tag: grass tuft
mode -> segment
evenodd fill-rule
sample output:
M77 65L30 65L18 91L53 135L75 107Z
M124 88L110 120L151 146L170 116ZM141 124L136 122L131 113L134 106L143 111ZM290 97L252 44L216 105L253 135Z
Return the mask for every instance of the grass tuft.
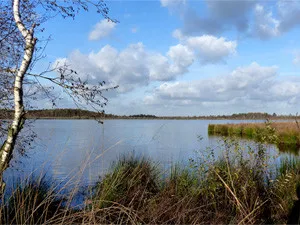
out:
M64 201L65 200L62 196L58 196L58 195L50 185L49 186L50 182L43 177L39 178L30 177L23 182L19 182L9 197L9 198L2 200L1 211L1 224L38 224L47 223L47 221L57 216L59 216L63 209Z
M84 206L76 209L67 207L69 200L59 195L59 191L51 186L49 181L42 179L33 179L19 184L8 198L0 204L1 224L73 224L77 223L88 224L206 224L271 224L275 223L284 224L290 219L299 200L296 191L300 184L300 160L288 158L281 161L273 174L268 172L270 162L265 148L261 144L244 149L236 141L224 139L220 147L224 150L223 156L216 158L213 150L195 160L191 160L191 165L184 167L178 165L174 166L165 174L161 171L159 166L148 159L131 156L121 158L112 166L111 170L92 187L89 195L87 194Z

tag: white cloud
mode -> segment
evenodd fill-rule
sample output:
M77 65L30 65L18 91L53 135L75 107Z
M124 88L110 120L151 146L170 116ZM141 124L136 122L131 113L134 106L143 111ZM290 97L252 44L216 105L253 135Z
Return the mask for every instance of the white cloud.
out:
M161 81L172 80L176 78L176 76L183 74L187 69L182 67L188 67L192 62L182 64L172 52L172 58L163 55L155 52L147 51L142 43L138 43L136 44L132 44L120 51L108 45L105 46L97 52L92 52L86 55L77 50L71 53L68 58L58 60L65 62L73 68L80 75L83 80L88 79L92 83L96 83L100 81L108 81L113 85L119 85L117 91L122 93L131 91L137 87L147 86L150 81Z
M93 41L102 39L110 35L114 29L116 25L117 24L109 20L105 19L103 19L95 25L93 29L90 33L89 36L89 40L91 40Z
M300 1L296 0L280 0L268 2L261 0L228 0L224 1L206 0L205 2L206 8L199 14L197 9L193 8L186 3L186 7L178 7L180 18L182 18L183 22L182 32L186 35L204 34L219 35L223 32L229 30L234 30L252 37L263 39L267 39L280 36L281 35L300 25ZM172 0L166 1L165 5L171 4Z
M179 44L175 46L171 46L167 54L169 57L174 63L178 69L179 70L185 71L187 67L188 67L194 62L195 56L193 51L188 47L184 45L180 44Z
M176 8L186 4L186 0L160 0L162 6L165 7L172 8Z
M196 51L201 63L214 63L222 61L224 58L228 56L236 53L237 42L233 41L226 41L224 37L219 38L209 35L202 35L204 36L192 37L188 37L186 41L187 45L192 49Z
M277 4L278 16L278 17L280 20L280 25L279 30L280 28L281 32L286 32L295 27L296 26L300 25L300 1L296 0L279 0Z
M146 86L153 81L169 81L174 80L179 76L188 72L188 68L197 60L203 63L215 63L224 61L225 58L235 53L236 43L227 41L223 38L218 38L211 36L188 37L186 35L181 41L182 43L170 47L168 52L164 55L160 53L147 50L142 43L132 44L120 51L107 44L97 52L92 52L88 54L83 54L77 50L71 53L68 58L60 59L68 64L81 75L82 80L89 79L90 82L95 83L102 81L108 81L113 85L119 85L118 92L124 93L129 92L138 87Z
M268 5L263 1L259 4L257 4L254 10L255 18L256 22L252 29L252 34L256 31L257 36L263 39L280 36L281 35L300 25L300 2L297 0L278 0L276 4L267 11L266 12L265 8L262 4Z
M183 40L185 37L185 36L180 29L177 29L173 31L172 36L177 39L179 40Z
M210 19L214 20L218 20L218 22L223 24L220 26L228 26L228 23L229 24L236 28L237 30L242 31L246 31L248 27L249 17L250 12L254 5L257 0L238 0L240 1L232 0L221 1L211 0L206 0L207 5L210 12Z
M276 66L265 67L261 66L255 62L254 62L248 66L237 68L229 74L225 75L193 81L186 81L170 83L164 83L154 90L153 94L149 95L144 98L144 103L149 105L156 104L173 104L175 101L177 105L179 102L192 105L195 104L208 104L225 102L239 104L243 101L256 101L261 103L266 102L283 101L287 102L295 98L300 99L300 80L282 81L278 79L277 68Z
M180 48L186 50L181 52L181 53L186 55L188 51L189 53L188 61L192 57L197 58L202 64L215 63L223 62L227 57L236 54L237 42L235 41L229 41L222 37L218 38L214 36L210 35L194 36L190 36L184 35L178 28L173 32L173 36L181 41ZM180 60L184 60L182 56Z
M271 94L272 100L278 100L289 101L293 99L294 98L299 98L300 96L300 90L299 92L300 86L300 82L298 81L284 80L286 81L277 82L270 86L268 92Z
M182 29L185 34L212 34L214 35L219 34L225 30L236 29L241 32L246 32L248 29L250 19L249 16L255 4L256 0L227 0L225 1L205 0L206 6L205 13L202 12L201 15L197 12L197 9L191 7L182 11L180 15L183 19L184 25Z
M266 12L263 6L258 4L257 4L255 8L255 20L254 27L252 32L257 36L263 39L267 39L273 37L279 36L280 32L279 28L280 22L279 20L275 19L271 11L270 12Z

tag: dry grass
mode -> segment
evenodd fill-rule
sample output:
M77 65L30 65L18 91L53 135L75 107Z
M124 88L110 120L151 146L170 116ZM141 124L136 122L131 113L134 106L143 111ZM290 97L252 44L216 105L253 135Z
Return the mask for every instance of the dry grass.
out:
M252 123L230 124L210 124L208 128L208 133L211 135L234 136L239 136L245 138L250 138L262 142L278 144L277 145L281 151L286 151L289 149L295 151L296 153L300 146L300 128L298 122L284 122L262 123Z
M297 122L273 122L269 124L271 125L270 126L276 129L276 131L281 132L299 132L299 130ZM230 127L235 128L233 129L242 128L253 128L255 129L260 128L264 128L266 127L266 123L240 123L238 124L222 124L229 128ZM215 126L222 125L220 124L215 124Z
M228 140L224 146L224 157L210 161L205 156L202 160L192 162L190 166L185 168L177 166L173 167L168 175L163 174L159 166L149 160L132 157L123 158L114 165L109 173L99 180L99 182L88 191L84 203L81 208L73 209L69 204L74 195L62 196L56 186L50 185L51 181L45 182L41 179L34 179L17 186L15 190L7 199L3 199L0 206L1 224L131 224L227 224L231 223L238 224L255 224L286 223L295 200L297 199L295 190L300 179L300 161L283 161L272 179L265 170L265 159L262 153L265 149L258 149L253 157L245 157L240 147L234 155L228 158L231 147ZM261 144L256 148L262 148Z

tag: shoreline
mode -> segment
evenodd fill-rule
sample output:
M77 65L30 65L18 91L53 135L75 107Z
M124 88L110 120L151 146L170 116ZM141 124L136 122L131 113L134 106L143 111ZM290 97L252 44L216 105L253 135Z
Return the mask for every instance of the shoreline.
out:
M247 120L251 121L256 120L270 120L274 121L279 120L300 120L300 116L296 114L297 115L283 115L271 114L259 112L236 113L229 115L208 115L174 116L158 116L150 114L143 114L121 115L109 114L102 112L97 112L85 110L75 109L42 109L40 110L28 110L25 115L26 120L27 119L87 119L91 120L95 119L102 120L158 120ZM0 119L9 119L13 118L14 112L8 109L0 109Z
M161 118L163 117L151 118L134 118L136 117L130 118L125 117L123 118L101 118L81 117L29 117L25 119L45 120L235 120L256 121L260 120L264 121L268 120L273 121L280 121L282 120L295 121L295 118L277 117L279 118L253 118L255 119L249 118L201 118L195 118L175 117L167 117Z

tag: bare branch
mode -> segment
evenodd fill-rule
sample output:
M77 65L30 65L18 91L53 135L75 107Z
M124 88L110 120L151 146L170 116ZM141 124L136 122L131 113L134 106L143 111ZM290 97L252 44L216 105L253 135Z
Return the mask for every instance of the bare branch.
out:
M53 68L49 65L45 71L39 74L33 74L31 73L37 61L44 57L44 51L50 38L43 40L38 40L39 35L44 29L40 27L42 23L56 15L60 15L64 18L70 17L73 18L81 11L88 11L91 7L104 17L114 22L118 21L109 18L107 5L101 0L97 1L91 0L14 0L10 1L0 1L0 97L1 109L7 109L8 114L14 118L7 123L0 122L0 138L4 141L0 150L0 188L4 189L5 185L1 180L3 171L8 167L13 154L14 147L20 145L21 149L25 150L24 145L29 145L35 135L31 135L30 138L18 138L20 142L17 142L17 138L25 123L26 108L31 108L30 100L36 100L42 92L54 105L58 97L52 92L55 86L61 88L74 102L79 107L89 106L97 111L104 108L108 100L102 93L117 88L117 86L107 86L104 81L96 85L89 84L88 81L82 81L79 75L67 65ZM42 84L39 79L45 79L53 85L48 87ZM51 72L57 74L53 77L47 75Z

